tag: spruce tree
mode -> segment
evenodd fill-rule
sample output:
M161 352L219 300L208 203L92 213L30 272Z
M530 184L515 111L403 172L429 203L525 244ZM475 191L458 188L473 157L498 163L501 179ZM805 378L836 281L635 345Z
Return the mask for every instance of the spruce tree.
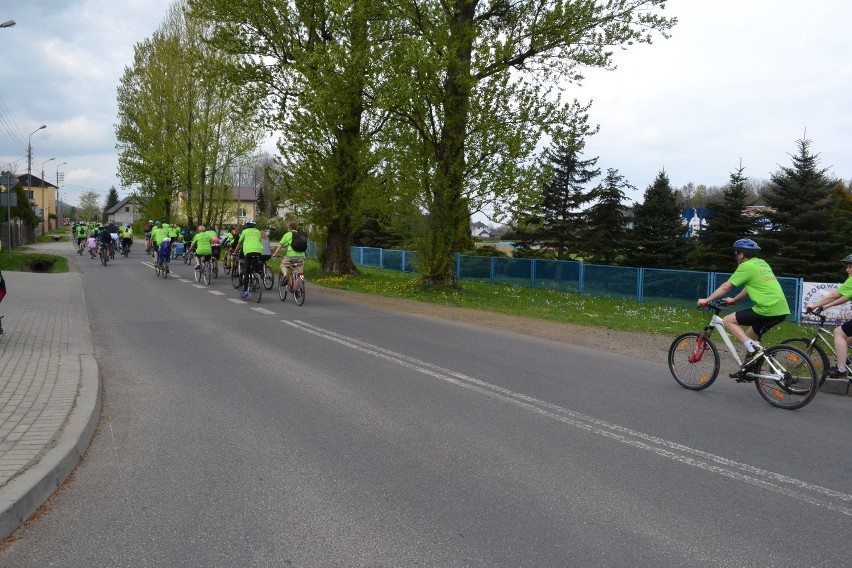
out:
M666 171L661 171L651 186L646 189L643 203L635 206L635 227L628 256L629 263L634 266L654 268L681 268L685 266L690 245L685 236L685 228L682 221L681 207L667 177Z
M624 215L625 207L622 202L627 198L623 190L634 189L617 170L609 168L605 180L593 191L598 201L586 211L586 228L582 246L585 260L592 263L613 264L622 261L627 244L629 231L628 220Z
M545 186L543 193L543 199L538 212L541 219L540 240L543 246L556 250L557 259L562 260L571 252L578 252L584 226L585 217L582 207L594 198L594 193L586 189L586 185L600 175L600 170L593 167L599 158L581 159L582 152L585 146L584 135L588 130L580 128L575 128L567 143L557 149L548 151L547 155L553 165L554 175L550 183Z
M723 191L723 198L721 202L712 203L708 206L710 211L707 228L701 231L699 235L697 258L694 268L698 270L731 272L736 268L732 255L732 245L737 239L754 237L757 229L754 219L745 215L744 211L750 200L746 177L743 172L745 168L741 166L730 174L730 182Z
M826 169L819 169L819 155L810 153L811 140L801 139L797 141L798 154L792 156L792 166L783 168L771 176L770 183L763 195L766 203L771 209L766 213L771 224L761 236L761 245L773 259L773 267L776 275L821 280L836 280L838 273L838 260L843 257L841 244L831 230L831 221L836 203L831 197L836 185L836 180L829 177Z
M106 222L107 220L107 211L119 203L119 196L117 191L113 185L109 191L104 207L103 212L103 221Z

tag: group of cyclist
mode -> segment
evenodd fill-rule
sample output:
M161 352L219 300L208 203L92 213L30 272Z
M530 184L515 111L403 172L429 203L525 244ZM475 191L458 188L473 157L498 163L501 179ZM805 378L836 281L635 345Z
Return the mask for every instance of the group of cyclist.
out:
M295 222L288 223L287 229L274 253L270 253L264 243L267 239L267 235L257 228L255 220L245 220L240 230L234 227L220 235L216 230L199 225L186 245L195 256L195 270L200 270L203 262L213 259L219 260L223 248L233 257L234 270L243 260L245 269L241 275L241 279L243 287L241 297L246 299L251 275L262 270L262 258L265 254L275 258L284 249L284 259L282 263L282 272L286 281L289 271L305 259L305 252L296 251L292 245L293 235L298 226ZM151 221L145 226L146 250L151 250L156 266L168 273L174 245L186 239L188 231L159 221Z
M95 259L103 248L112 258L117 250L128 250L132 244L132 227L128 224L117 225L111 221L105 224L90 222L89 223L77 222L71 225L71 232L77 242L78 254L82 254L87 249L91 257Z
M733 245L737 267L731 277L706 298L697 300L698 307L706 307L711 301L721 299L726 305L734 305L746 297L751 300L753 307L731 313L723 318L724 328L744 344L747 353L741 368L730 377L739 379L744 377L752 365L760 359L759 355L763 349L758 340L769 328L785 320L791 313L781 286L769 265L757 255L761 249L753 239L744 238L736 241ZM845 265L848 278L836 291L832 291L823 298L807 306L808 311L829 308L852 300L852 254L841 260ZM852 319L835 328L834 333L835 351L837 355L836 367L829 372L828 376L834 378L849 378L846 369L846 356L852 333ZM742 290L734 297L725 296L733 289L742 286ZM740 326L748 326L747 331Z

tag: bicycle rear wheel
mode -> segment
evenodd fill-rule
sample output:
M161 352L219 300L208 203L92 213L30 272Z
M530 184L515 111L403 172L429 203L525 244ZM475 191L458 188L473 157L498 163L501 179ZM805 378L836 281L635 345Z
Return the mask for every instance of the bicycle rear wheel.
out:
M281 301L285 301L287 297L288 291L288 283L283 274L279 274L278 285L278 291L279 297Z
M266 290L271 290L275 282L274 275L271 268L266 264L264 262L263 269L263 285Z
M196 282L200 282L202 278L203 264L203 263L199 265L198 270L193 267L194 277L194 278Z
M304 278L296 276L294 283L293 294L294 300L297 306L302 306L304 302L305 298L305 285Z
M670 346L668 356L668 362L670 370L675 380L682 386L690 390L702 390L710 386L718 376L720 368L720 356L714 343L702 332L687 332L677 337Z
M810 357L803 351L789 344L779 344L766 349L765 355L754 372L749 375L754 376L756 388L762 397L773 406L785 409L796 409L804 407L813 399L818 389L819 383L817 372Z
M259 303L261 299L263 291L263 285L261 279L257 273L253 273L250 278L249 292L251 298L254 302Z
M232 286L235 290L239 288L241 284L240 280L240 276L237 271L235 267L231 271L231 282Z
M202 274L202 278L205 284L208 285L210 284L211 276L211 265L209 261L202 263L202 268L201 270Z
M803 338L793 338L782 341L782 343L794 346L800 349L808 355L816 370L819 378L819 387L823 386L831 367L831 363L828 356L823 347L809 339Z

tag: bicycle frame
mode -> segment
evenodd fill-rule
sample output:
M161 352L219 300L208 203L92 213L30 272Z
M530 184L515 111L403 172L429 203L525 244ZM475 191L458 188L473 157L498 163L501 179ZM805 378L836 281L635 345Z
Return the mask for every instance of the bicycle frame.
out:
M835 361L838 356L834 346L834 336L833 332L825 328L824 325L826 320L825 316L819 315L820 324L813 324L814 330L814 335L810 342L811 344L820 343L826 353L835 357ZM846 368L848 372L852 372L852 365L850 365L850 356L849 351L852 346L847 347L846 358Z

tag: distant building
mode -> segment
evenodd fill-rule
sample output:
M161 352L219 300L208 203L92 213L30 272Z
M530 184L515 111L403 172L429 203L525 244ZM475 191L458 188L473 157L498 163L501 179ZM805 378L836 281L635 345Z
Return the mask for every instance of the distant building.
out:
M256 207L257 197L256 192L254 187L246 186L233 186L233 193L236 203L236 215L224 220L224 225L241 225L244 221L249 219L256 220L257 212Z
M36 176L27 174L22 174L17 176L19 182L23 188L28 198L37 209L36 213L48 223L47 228L51 229L55 228L55 220L49 221L51 215L56 216L56 186Z
M107 211L106 212L108 222L113 222L118 225L125 224L131 224L141 217L139 212L140 206L139 202L132 196L128 196Z

